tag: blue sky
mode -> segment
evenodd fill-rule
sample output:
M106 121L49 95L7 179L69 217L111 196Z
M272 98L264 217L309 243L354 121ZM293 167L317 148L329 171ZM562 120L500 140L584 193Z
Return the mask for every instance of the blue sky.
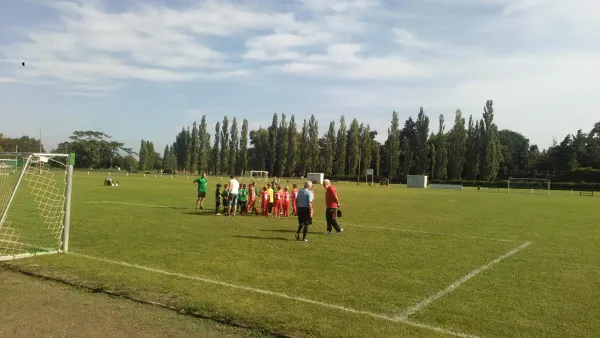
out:
M494 99L498 127L516 130L544 148L581 128L586 132L600 119L595 102L600 82L600 1L590 0L308 0L288 1L266 0L197 1L189 0L100 0L78 1L0 0L0 130L5 136L36 135L44 128L43 139L48 149L65 140L75 130L101 130L137 150L141 139L152 140L159 149L173 142L176 132L206 114L211 128L225 115L249 119L251 128L270 124L273 113L295 114L300 121L314 113L319 121L321 135L343 113L348 121L355 117L379 131L381 139L385 138L393 109L403 121L424 107L432 122L430 130L435 131L439 114L445 114L446 129L451 128L455 109L480 119L486 99Z

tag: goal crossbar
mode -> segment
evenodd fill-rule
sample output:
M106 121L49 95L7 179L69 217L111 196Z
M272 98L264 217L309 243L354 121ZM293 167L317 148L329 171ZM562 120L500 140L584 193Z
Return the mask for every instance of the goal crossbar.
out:
M249 179L253 179L266 180L268 177L268 171L256 170L251 170L246 173L249 173Z
M57 253L68 252L70 227L72 184L73 170L75 159L75 154L30 153L22 152L0 152L0 261L12 260L28 257Z
M514 178L512 177L507 179L507 192L510 193L511 191L511 181L512 183L519 182L538 182L547 183L547 187L546 188L548 192L548 195L550 195L551 189L551 180L548 178ZM530 188L533 193L533 189L531 186ZM515 189L513 184L513 189Z

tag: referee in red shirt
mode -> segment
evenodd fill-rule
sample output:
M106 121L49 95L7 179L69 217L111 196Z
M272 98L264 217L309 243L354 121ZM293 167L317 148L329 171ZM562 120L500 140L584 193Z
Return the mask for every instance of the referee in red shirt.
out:
M326 210L327 232L323 233L327 235L332 234L332 229L333 227L338 235L343 230L339 225L337 221L337 211L338 207L341 207L335 187L333 187L328 179L323 180L323 186L326 190L325 194Z

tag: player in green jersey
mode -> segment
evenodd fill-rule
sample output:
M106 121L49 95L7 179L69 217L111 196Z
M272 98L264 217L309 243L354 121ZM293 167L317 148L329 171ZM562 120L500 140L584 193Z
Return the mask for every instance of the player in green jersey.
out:
M238 198L240 203L240 215L247 215L247 203L248 191L245 184L242 184L240 189Z
M193 183L197 186L198 196L197 202L196 205L196 210L201 209L203 209L203 205L204 199L206 196L206 192L207 184L208 180L206 179L206 175L203 171L200 177L193 181Z

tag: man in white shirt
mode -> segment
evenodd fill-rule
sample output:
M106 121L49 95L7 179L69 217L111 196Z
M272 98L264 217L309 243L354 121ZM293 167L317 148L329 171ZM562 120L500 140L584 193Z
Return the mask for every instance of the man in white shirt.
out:
M229 203L230 207L229 214L231 216L235 216L236 214L238 202L239 186L240 185L239 181L237 181L233 175L230 176L229 187Z

